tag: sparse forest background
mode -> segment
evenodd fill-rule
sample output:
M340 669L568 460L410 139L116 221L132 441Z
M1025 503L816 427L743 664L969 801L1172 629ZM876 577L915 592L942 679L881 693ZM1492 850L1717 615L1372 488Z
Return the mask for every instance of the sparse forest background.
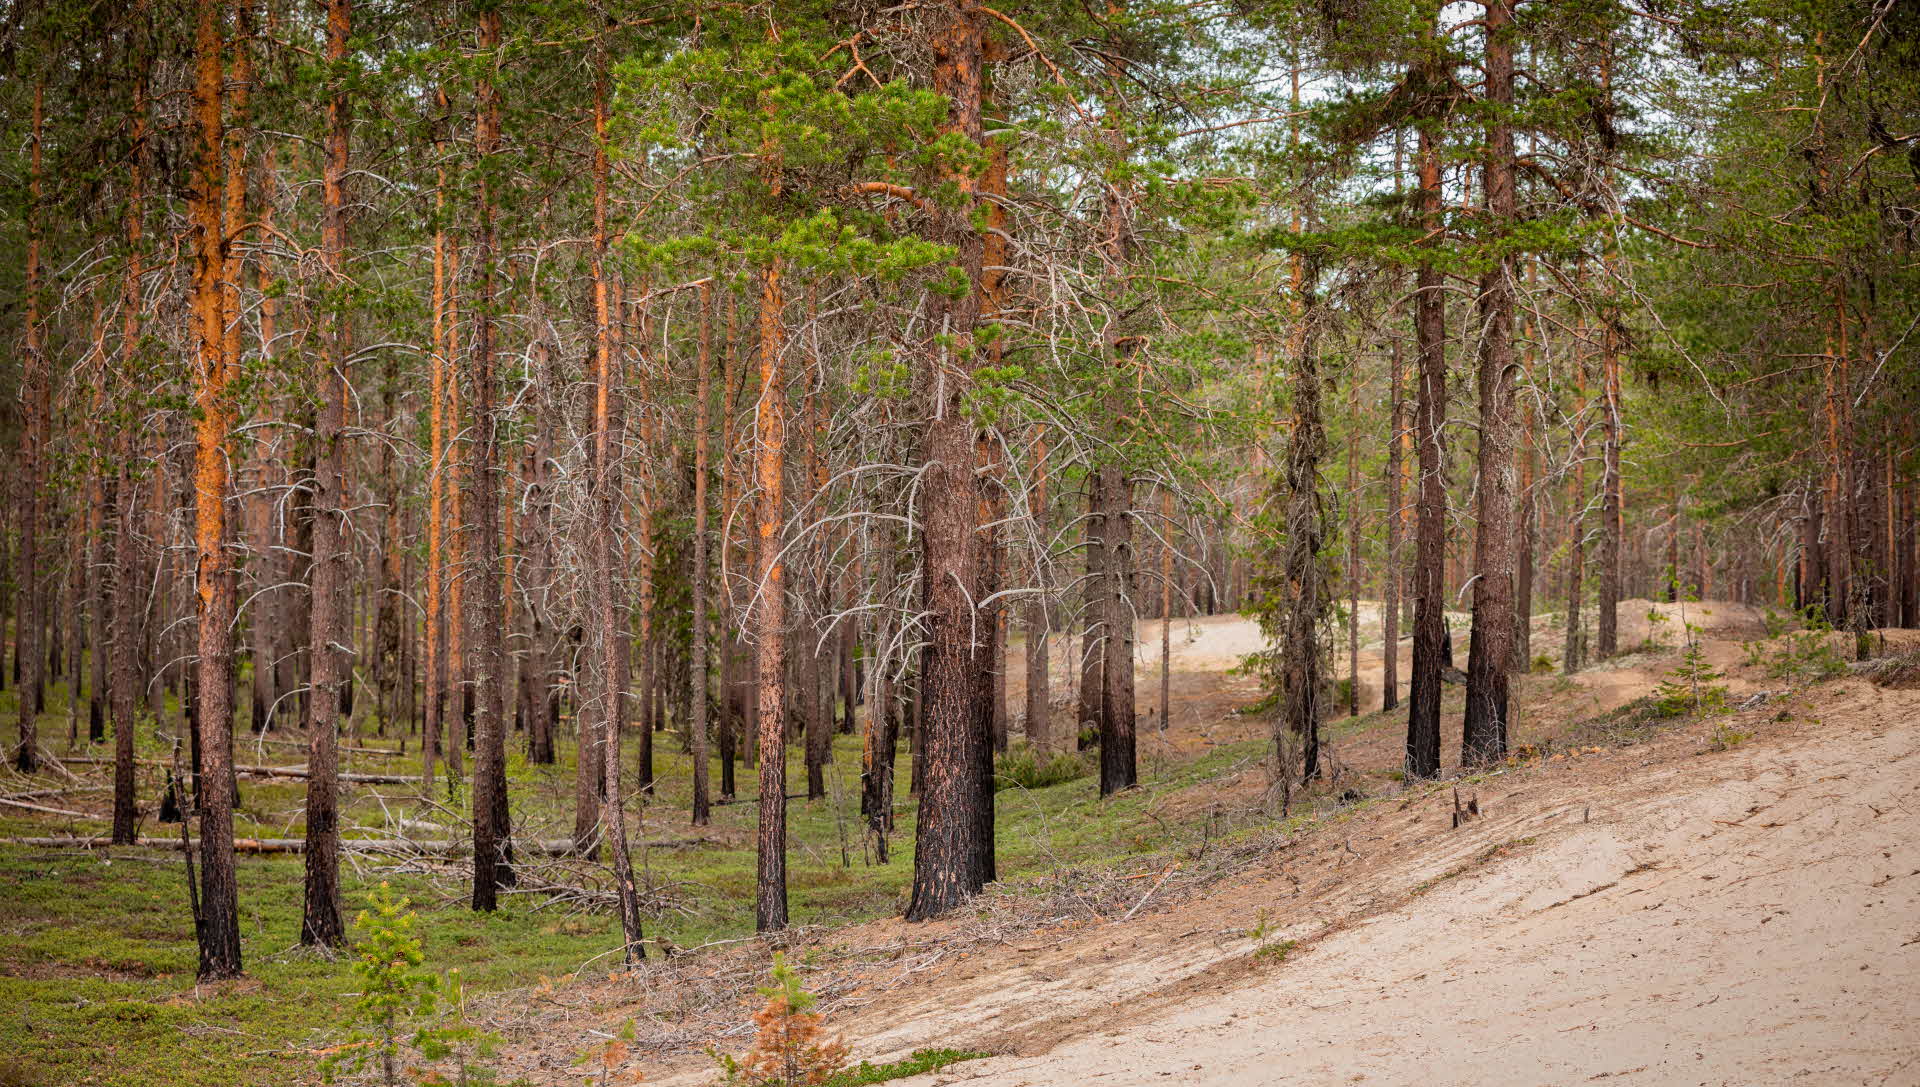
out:
M1586 667L1624 651L1622 600L1733 599L1846 630L1864 657L1878 628L1919 626L1920 11L1897 0L1209 3L492 3L15 0L0 9L0 707L12 729L3 832L42 844L65 776L110 767L111 820L68 825L59 841L184 847L191 886L154 882L155 907L192 920L198 977L236 977L260 908L323 949L346 944L369 841L460 856L459 902L486 914L518 894L617 916L620 957L866 909L931 919L1077 845L1006 837L1060 812L996 803L996 791L1069 782L1102 798L1193 767L1145 753L1177 707L1166 665L1181 619L1245 611L1268 637L1244 667L1261 682L1276 795L1316 788L1327 722L1390 709L1405 721L1409 779L1498 763L1512 753L1511 677ZM1363 613L1385 659L1379 686L1358 683ZM1533 649L1540 615L1561 632L1554 655Z

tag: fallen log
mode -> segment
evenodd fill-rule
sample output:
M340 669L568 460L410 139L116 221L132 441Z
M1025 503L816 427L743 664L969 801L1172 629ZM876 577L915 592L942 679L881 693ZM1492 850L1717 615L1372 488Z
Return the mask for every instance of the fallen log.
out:
M307 740L287 740L256 736L236 742L236 747L252 744L264 744L305 749L309 746ZM375 747L368 747L339 744L337 750L344 752L364 753L392 757L407 757L407 753L401 750Z
M464 840L430 839L364 839L342 838L338 845L343 851L376 853L452 855L470 852L472 842ZM0 844L40 848L100 849L113 845L108 837L0 837ZM297 854L305 852L306 842L301 838L237 838L234 851L249 854ZM565 856L575 852L571 839L514 840L514 850L549 856ZM132 844L141 847L179 851L185 846L180 838L141 836Z
M19 808L37 812L79 818L98 819L103 817L90 815L86 813L40 805L10 798L0 798L0 805Z
M346 851L414 855L463 855L471 851L471 841L463 839L382 839L342 838L339 847ZM100 849L113 845L109 837L49 836L0 838L0 845L45 848ZM307 843L301 838L270 839L240 838L235 841L235 852L254 854L296 854L304 852ZM512 844L516 852L555 857L573 855L577 852L571 838L515 839ZM181 838L143 836L131 844L141 847L178 851L184 847ZM695 839L651 841L643 844L650 848L674 848L715 843L715 839Z
M380 774L349 772L341 772L336 775L340 782L364 784L417 784L421 779L416 775ZM304 779L310 776L306 768L297 766L275 767L248 765L237 765L234 769L237 774L248 776L282 777ZM74 756L60 761L82 764L113 765L114 759L95 756ZM170 760L144 758L135 760L137 765L171 767Z

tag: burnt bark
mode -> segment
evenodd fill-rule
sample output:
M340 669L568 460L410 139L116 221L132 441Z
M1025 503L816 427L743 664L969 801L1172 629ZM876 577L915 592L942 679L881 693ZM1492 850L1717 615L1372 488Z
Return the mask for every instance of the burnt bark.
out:
M978 584L982 559L973 437L963 398L972 366L972 344L979 311L983 252L981 235L968 220L976 179L963 169L948 165L936 181L953 186L968 207L935 211L934 239L955 248L954 265L973 288L957 297L929 294L926 327L945 331L946 342L930 344L916 386L928 419L922 435L922 603L927 614L928 644L920 677L924 776L908 920L923 920L944 913L980 891L991 877L993 856L990 736L983 730L976 673L986 667L985 646L974 637L978 619L968 592ZM942 131L984 145L982 110L987 16L970 0L950 0L927 13L934 90L950 103Z
M1479 371L1480 433L1477 454L1478 498L1472 626L1470 631L1466 713L1463 722L1462 764L1482 765L1505 757L1508 744L1509 675L1514 663L1516 614L1515 597L1515 376L1514 336L1516 257L1504 252L1482 276L1477 307L1481 329ZM1513 102L1514 67L1511 0L1490 0L1486 7L1485 98L1491 109L1483 171L1486 210L1492 230L1503 238L1510 230L1516 215L1513 134L1506 114Z
M1414 568L1411 588L1414 599L1413 643L1405 769L1408 777L1429 778L1439 776L1441 675L1446 640L1443 571L1445 558L1447 498L1443 446L1447 399L1444 312L1444 276L1430 261L1417 268L1413 308L1418 382L1414 421L1419 470ZM1430 127L1438 121L1428 120L1420 127L1416 157L1419 190L1417 198L1423 225L1436 235L1427 245L1437 246L1442 198L1438 134Z

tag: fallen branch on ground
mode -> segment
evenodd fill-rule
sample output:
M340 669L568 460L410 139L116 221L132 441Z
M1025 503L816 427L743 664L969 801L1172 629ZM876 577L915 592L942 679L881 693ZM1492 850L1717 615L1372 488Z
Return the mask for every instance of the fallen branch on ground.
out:
M345 783L372 784L417 784L421 779L416 775L378 774L347 772L341 772L336 775L338 780ZM236 765L233 770L240 775L295 778L304 779L311 776L305 766L276 767L249 765ZM110 758L87 756L68 757L62 761L83 764L112 765L115 761ZM136 759L136 765L169 766L168 760L154 759Z

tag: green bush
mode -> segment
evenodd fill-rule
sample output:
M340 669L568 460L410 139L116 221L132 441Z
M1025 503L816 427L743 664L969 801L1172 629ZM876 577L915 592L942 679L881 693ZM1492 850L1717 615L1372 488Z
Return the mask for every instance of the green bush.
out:
M422 969L424 958L421 942L413 931L416 918L407 899L394 895L384 881L368 897L368 908L359 914L355 926L366 935L354 948L354 971L363 987L353 1007L354 1029L347 1042L324 1051L320 1067L323 1080L331 1082L339 1075L377 1067L382 1084L394 1087L402 1081L401 1062L410 1051L428 1065L451 1059L455 1078L438 1080L467 1086L495 1083L492 1069L485 1062L496 1053L499 1039L464 1022L464 993L459 983ZM411 1064L405 1073L408 1078L420 1078ZM439 999L443 992L447 999L444 1013Z
M1836 677L1847 672L1847 663L1828 641L1827 630L1815 628L1791 634L1765 664L1768 675L1774 679L1799 680L1815 682Z
M1077 754L1063 752L1043 759L1031 749L1022 747L996 758L995 771L995 791L1017 787L1032 790L1045 788L1081 778L1091 773L1091 766Z
M1727 709L1727 687L1713 682L1723 675L1708 664L1703 648L1695 635L1697 629L1689 623L1686 627L1688 642L1680 663L1668 673L1668 679L1659 684L1654 693L1654 705L1659 716L1668 717L1717 713Z

